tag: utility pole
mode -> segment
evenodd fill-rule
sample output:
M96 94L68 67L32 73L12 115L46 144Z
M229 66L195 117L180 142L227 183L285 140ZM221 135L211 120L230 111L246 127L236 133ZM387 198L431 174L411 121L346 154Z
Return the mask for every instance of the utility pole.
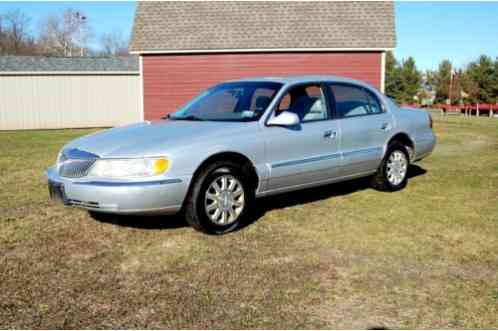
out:
M450 76L449 89L448 93L449 103L451 106L452 102L452 98L451 100L452 94L451 96L452 92L453 78L453 69L451 64L450 67Z

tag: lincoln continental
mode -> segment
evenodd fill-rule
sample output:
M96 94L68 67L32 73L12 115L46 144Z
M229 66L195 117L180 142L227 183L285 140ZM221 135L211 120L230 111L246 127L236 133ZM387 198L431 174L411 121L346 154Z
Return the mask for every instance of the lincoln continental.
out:
M435 146L431 115L422 110L401 108L390 99L368 84L350 79L332 76L294 76L255 78L227 82L211 87L179 109L160 120L148 121L105 130L76 139L64 146L57 157L56 164L46 171L50 195L67 205L88 209L91 213L138 214L172 214L180 212L189 224L198 230L214 234L222 234L237 228L246 221L254 208L257 198L362 177L369 177L374 188L387 191L397 191L405 187L410 164L428 156Z

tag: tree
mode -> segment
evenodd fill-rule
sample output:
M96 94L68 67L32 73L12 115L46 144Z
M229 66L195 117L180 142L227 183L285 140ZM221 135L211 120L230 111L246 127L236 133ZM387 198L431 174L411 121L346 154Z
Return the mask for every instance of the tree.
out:
M92 36L91 30L88 24L86 15L79 11L70 8L65 10L62 16L53 15L45 17L40 27L40 35L39 42L42 46L45 53L52 55L66 56L70 57L75 56L84 56L88 47L88 43Z
M420 72L417 68L414 59L410 55L406 60L402 61L400 68L400 83L401 88L400 101L409 103L414 101L414 98L417 94L420 88L422 81L422 76Z
M32 53L36 53L36 44L34 38L29 33L30 18L21 11L19 10L14 10L1 15L0 16L0 54L5 55L24 55Z
M435 101L438 103L446 103L449 97L449 90L451 77L453 68L452 64L449 60L445 59L439 65L437 71L433 73L431 85L433 85L436 92L436 97Z
M30 31L30 25L31 19L20 10L15 10L4 13L0 13L0 55L35 55L60 56L128 55L127 44L128 42L119 31L105 33L100 37L101 50L95 51L91 49L88 45L93 36L92 30L90 26L86 15L80 11L69 8L57 14L46 16L43 18L38 27L39 29L38 38L34 38Z
M112 32L104 33L100 39L102 49L100 55L108 56L112 55L117 56L115 55L121 56L128 55L128 43L122 36L121 32L117 31Z
M412 103L418 95L422 81L422 76L415 64L413 57L409 57L400 64L398 62L391 51L386 53L386 65L385 69L386 77L386 82L385 87L386 94L400 103Z
M391 51L386 52L385 67L385 93L390 97L398 101L401 93L400 78L400 70L399 65L396 59Z
M495 93L497 87L495 85L495 64L491 58L485 55L481 55L478 60L470 63L466 69L466 73L469 77L478 87L477 100L484 103L494 103L497 101L497 97Z
M460 83L462 88L463 100L464 103L475 103L479 102L479 87L478 85L467 71L463 71L460 78Z
M493 88L492 90L495 97L495 102L498 103L498 57L496 57L494 63L493 83Z

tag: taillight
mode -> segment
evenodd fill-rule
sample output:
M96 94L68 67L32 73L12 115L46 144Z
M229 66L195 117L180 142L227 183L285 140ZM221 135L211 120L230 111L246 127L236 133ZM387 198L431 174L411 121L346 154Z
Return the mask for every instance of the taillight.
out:
M427 114L429 115L429 125L432 130L433 127L433 120L431 114Z

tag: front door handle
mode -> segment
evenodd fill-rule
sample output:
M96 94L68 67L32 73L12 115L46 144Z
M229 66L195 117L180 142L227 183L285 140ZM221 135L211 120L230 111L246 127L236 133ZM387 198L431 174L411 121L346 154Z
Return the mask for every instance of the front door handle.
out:
M336 131L328 130L324 132L323 137L326 139L333 139L337 136L337 132Z
M392 128L391 127L390 124L386 122L387 123L383 123L381 127L381 130L388 131Z

